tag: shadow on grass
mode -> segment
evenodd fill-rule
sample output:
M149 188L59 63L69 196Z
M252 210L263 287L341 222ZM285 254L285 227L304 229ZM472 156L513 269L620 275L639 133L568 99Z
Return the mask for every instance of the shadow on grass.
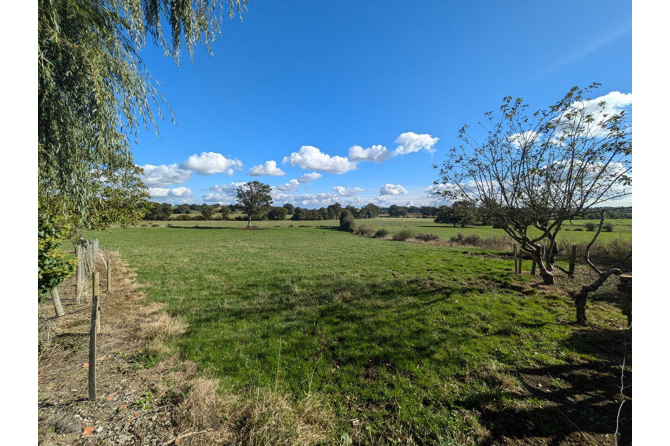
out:
M198 226L200 225L190 226L168 225L167 228L172 229L182 229L213 230L241 230L245 231L254 230L265 230L270 229L263 227L253 227L249 228L245 227L240 227L218 226Z
M625 331L600 328L578 328L565 343L564 348L597 358L589 361L578 361L568 364L521 368L514 371L523 389L519 392L503 392L494 386L468 396L459 402L465 407L480 412L480 422L492 433L481 445L498 445L503 439L519 444L533 444L537 436L548 440L540 444L560 445L565 444L613 444L617 423L617 416L621 402L621 367L624 357L624 343ZM626 401L621 408L618 427L620 445L632 445L632 372L630 368L630 358L626 358L626 364L624 393ZM529 400L534 402L529 409L509 408L515 405L523 406ZM631 352L631 342L628 338L626 353L627 357ZM513 401L504 405L500 404L501 397Z

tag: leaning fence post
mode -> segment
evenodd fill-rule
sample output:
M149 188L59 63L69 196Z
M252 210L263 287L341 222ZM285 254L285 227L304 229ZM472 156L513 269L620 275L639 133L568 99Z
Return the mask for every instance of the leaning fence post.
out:
M94 292L92 310L90 332L89 355L88 385L89 399L92 401L96 399L96 339L97 331L98 305L99 295Z
M65 314L63 309L62 306L57 287L55 287L51 289L51 295L56 314L57 317L61 317Z
M572 245L571 252L569 268L568 272L569 276L573 276L575 271L576 255L576 245Z

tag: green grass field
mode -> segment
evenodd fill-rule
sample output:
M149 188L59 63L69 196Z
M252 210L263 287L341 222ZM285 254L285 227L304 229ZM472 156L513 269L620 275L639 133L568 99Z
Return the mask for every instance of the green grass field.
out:
M255 226L266 230L242 230L246 222L201 222L158 222L159 227L143 227L90 234L109 249L116 250L135 269L150 301L166 302L168 312L185 320L189 328L178 344L183 356L198 363L206 374L220 379L224 392L253 395L254 389L279 388L297 400L312 392L321 396L338 421L331 435L334 442L349 434L359 442L472 444L481 425L494 432L504 428L477 415L483 406L503 411L548 409L553 403L535 393L519 391L525 387L516 370L537 370L599 360L597 352L578 341L581 328L570 324L574 318L572 302L561 293L534 289L537 277L512 275L513 263L504 253L361 237L335 230L338 222L255 222ZM502 231L489 228L454 228L423 219L380 218L356 222L394 232L407 228L446 239L458 233L476 232L482 236L503 236ZM604 299L588 309L593 329L623 327L626 319L614 305ZM575 428L557 415L561 422L543 424L539 431L547 436ZM602 238L631 240L630 221L624 221ZM569 231L570 236L586 241L592 233Z
M477 234L483 238L490 237L506 237L502 229L495 229L490 226L475 226L463 228L450 225L435 223L429 218L400 218L378 217L379 218L355 220L358 226L364 225L379 229L385 228L392 233L405 229L410 229L417 233L432 233L446 240L461 233L465 236L471 234ZM588 222L597 224L598 220L577 220L563 224L562 238L572 240L576 242L589 242L594 233L587 231L584 225ZM251 222L254 227L268 228L285 227L337 227L339 223L335 220L317 221L298 221L286 220L284 221L263 221ZM144 222L144 225L156 224L162 226L173 225L219 227L231 227L242 228L246 226L246 221L221 220L199 221L172 221ZM602 232L599 237L599 241L605 243L615 239L630 241L632 237L632 220L606 220L614 225L614 232Z

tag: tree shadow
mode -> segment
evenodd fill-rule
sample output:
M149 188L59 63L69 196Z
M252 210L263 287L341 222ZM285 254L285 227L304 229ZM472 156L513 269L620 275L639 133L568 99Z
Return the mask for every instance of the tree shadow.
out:
M632 374L630 357L626 359L623 390L625 402L621 407L621 367L625 357L631 353L631 339L624 341L627 331L603 328L579 327L563 345L566 350L582 353L594 358L590 360L574 360L566 364L519 368L513 371L522 387L513 391L494 386L460 400L463 406L481 413L480 422L490 431L490 435L481 445L493 445L510 440L516 444L533 444L534 438L541 437L545 439L542 444L558 445L567 444L612 444L618 421L619 445L632 444ZM529 410L523 408L529 400L535 402ZM500 402L501 398L511 401L503 406Z

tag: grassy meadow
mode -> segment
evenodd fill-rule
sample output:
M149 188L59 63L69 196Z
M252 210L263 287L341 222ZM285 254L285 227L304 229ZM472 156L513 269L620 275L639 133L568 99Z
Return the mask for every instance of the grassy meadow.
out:
M198 363L205 374L221 381L221 391L252 398L261 390L289 395L296 404L313 395L319 398L323 418L333 417L328 444L341 444L351 438L357 444L476 444L486 435L506 435L505 415L520 412L534 424L536 435L570 435L576 428L561 415L561 405L529 384L528 376L553 375L545 388L563 392L575 385L559 372L569 366L603 361L594 343L603 331L621 330L626 322L618 307L606 296L587 307L592 327L575 327L573 303L560 289L537 287L538 277L512 274L513 262L507 252L370 238L337 231L337 221L254 222L260 230L242 230L247 222L219 221L146 223L141 227L88 234L109 249L116 250L137 274L149 300L167 303L166 311L187 323L187 333L176 341L183 357ZM405 229L438 235L442 240L457 235L503 236L502 230L481 227L457 228L433 223L431 219L378 218L356 222L393 233ZM602 240L631 240L630 220L615 223L615 232L602 234ZM567 236L579 241L588 241L593 233L574 231L585 223L581 221L568 226ZM140 359L148 367L158 359L150 354Z

